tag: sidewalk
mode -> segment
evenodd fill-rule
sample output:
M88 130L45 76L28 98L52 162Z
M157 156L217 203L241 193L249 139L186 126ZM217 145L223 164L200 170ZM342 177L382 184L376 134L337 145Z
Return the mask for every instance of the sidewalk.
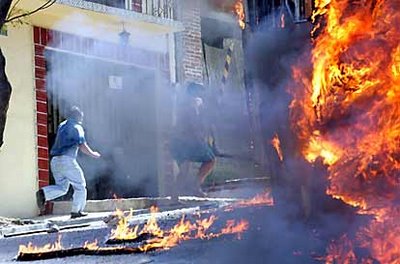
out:
M105 227L116 224L114 215L117 208L122 211L127 212L132 210L133 216L129 224L137 224L146 221L150 215L149 207L156 204L160 211L156 216L157 219L178 218L185 214L191 214L197 211L224 206L237 200L238 199L220 198L201 198L197 197L183 196L177 202L173 202L170 198L141 198L92 201L88 201L88 204L92 204L88 216L80 218L71 219L69 214L65 214L65 212L69 212L70 205L68 206L69 202L60 202L59 208L67 207L68 211L64 211L64 214L40 216L33 219L21 220L16 220L16 222L9 221L10 225L0 226L0 238L5 238L43 233L50 233L73 229L86 228L98 228ZM59 212L63 212L62 209L57 209ZM25 224L16 224L18 221ZM145 206L141 208L136 208L139 206Z
M70 215L71 201L62 201L54 202L52 215L42 216L31 219L4 219L2 226L0 217L0 238L28 235L45 232L46 233L57 232L70 229L89 228L101 228L106 227L111 224L117 224L112 219L117 209L126 212L133 211L133 217L130 221L131 224L137 224L147 220L149 216L149 208L154 205L158 207L160 211L156 216L160 218L179 217L183 214L187 214L206 209L222 207L239 200L251 198L265 189L267 178L258 178L254 179L243 179L227 182L221 186L224 188L210 188L208 191L210 198L204 198L189 196L180 196L177 200L173 200L169 197L148 197L124 199L117 199L88 201L85 210L90 214L86 217L71 219ZM211 198L211 197L223 197L221 198ZM259 184L260 181L265 184Z

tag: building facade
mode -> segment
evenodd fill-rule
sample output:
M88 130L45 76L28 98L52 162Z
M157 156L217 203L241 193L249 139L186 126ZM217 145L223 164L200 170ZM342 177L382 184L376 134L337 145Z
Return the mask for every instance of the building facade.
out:
M85 113L85 124L88 139L96 149L103 153L102 161L83 160L84 167L89 187L89 198L100 199L118 196L162 195L168 192L167 184L171 168L166 144L172 116L171 110L173 87L187 81L203 82L200 19L200 11L196 1L177 1L131 0L117 1L95 0L90 1L74 0L59 0L50 7L24 18L21 23L8 24L6 31L0 38L0 44L7 60L6 70L13 88L5 134L5 143L0 153L0 197L4 202L0 209L0 216L29 217L38 214L35 198L36 189L52 183L49 165L49 153L55 134L57 125L65 116L66 109L72 105L79 105ZM39 0L22 0L16 6L14 12L20 13L35 9L44 3Z

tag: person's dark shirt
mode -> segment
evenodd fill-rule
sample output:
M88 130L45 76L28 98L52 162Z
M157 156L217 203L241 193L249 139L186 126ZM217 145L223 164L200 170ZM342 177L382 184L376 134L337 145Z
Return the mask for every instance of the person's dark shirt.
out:
M56 138L53 146L50 152L51 156L56 156L67 155L76 158L78 151L80 145L86 142L84 130L81 124L72 119L68 119L61 123L58 127Z
M176 125L175 130L175 136L185 141L205 142L207 137L207 128L204 116L201 110L197 110L195 104L195 97L187 96L184 101L184 102L179 105L178 109Z

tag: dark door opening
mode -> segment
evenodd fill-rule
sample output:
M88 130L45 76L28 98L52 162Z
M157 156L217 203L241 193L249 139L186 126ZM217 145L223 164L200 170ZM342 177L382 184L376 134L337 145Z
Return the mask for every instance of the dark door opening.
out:
M48 106L49 147L53 145L57 126L63 120L67 109L74 105L79 106L85 114L84 125L87 140L92 147L102 153L103 157L99 160L94 160L82 154L79 155L78 160L84 170L88 191L88 199L101 199L112 198L116 196L125 198L158 195L157 170L157 135L155 81L154 70L145 69L130 65L125 65L113 62L56 51L47 50L46 55L48 72L47 76Z

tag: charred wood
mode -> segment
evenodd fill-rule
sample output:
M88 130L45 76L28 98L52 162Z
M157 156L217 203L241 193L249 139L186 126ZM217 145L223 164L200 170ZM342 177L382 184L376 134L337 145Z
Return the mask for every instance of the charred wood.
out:
M112 238L108 239L105 243L109 245L123 244L128 243L141 243L148 240L158 238L162 239L161 238L148 233L143 233L132 239L124 239Z
M15 260L20 261L28 261L45 260L59 258L63 258L82 255L97 256L117 255L141 253L146 253L141 248L137 247L132 247L104 248L90 249L82 247L78 248L65 249L47 252L20 253L16 256Z

